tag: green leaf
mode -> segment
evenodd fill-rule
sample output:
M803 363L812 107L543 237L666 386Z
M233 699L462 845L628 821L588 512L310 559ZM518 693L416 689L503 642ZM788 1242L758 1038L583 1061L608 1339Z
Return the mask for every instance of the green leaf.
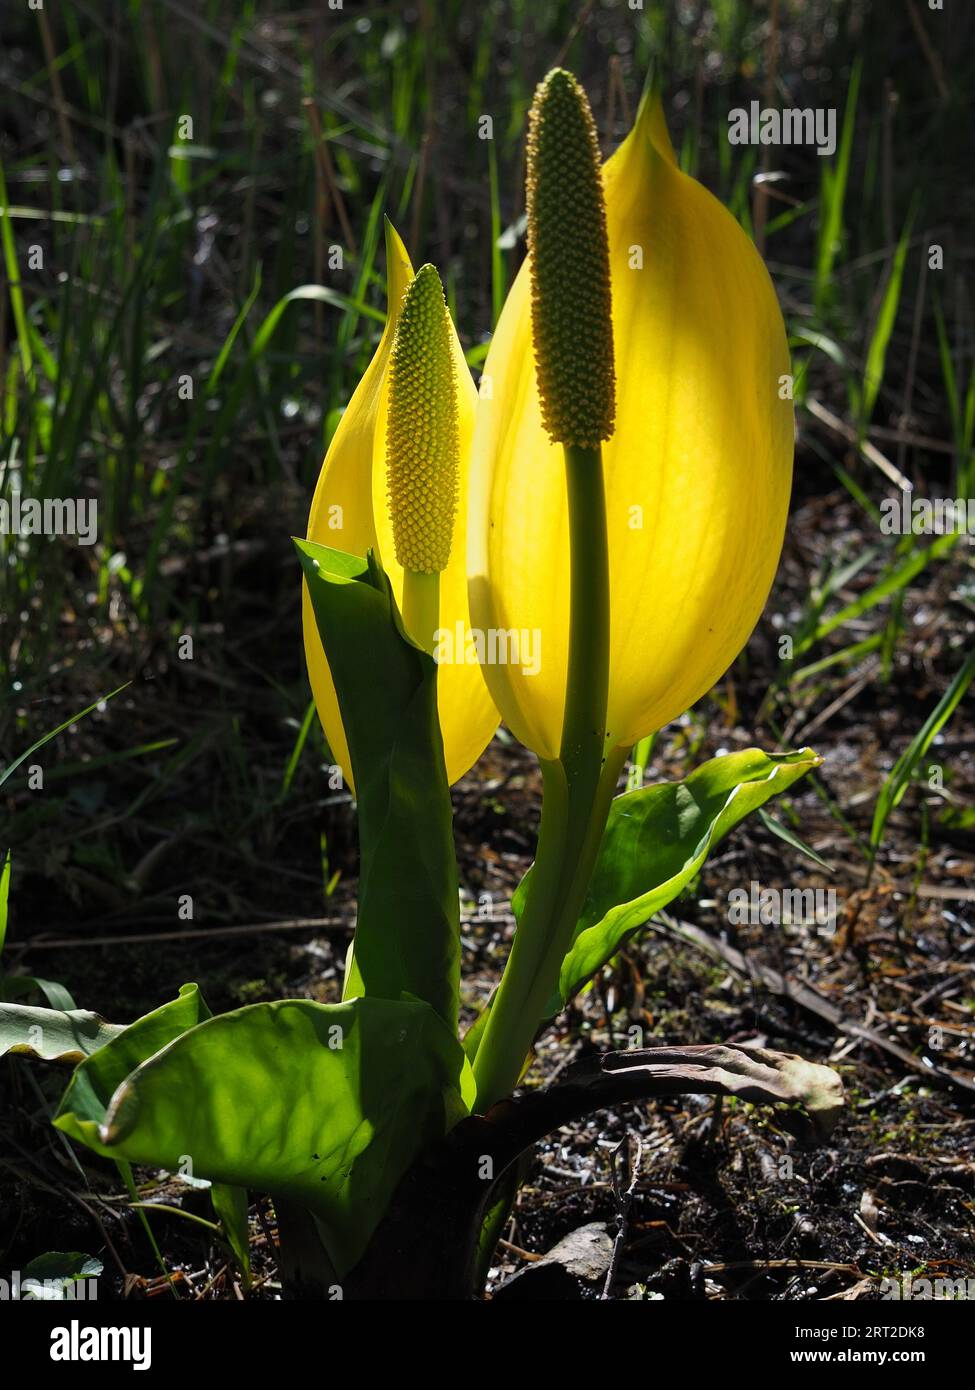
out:
M294 1200L319 1218L329 1258L341 1276L359 1260L396 1186L420 1150L446 1133L468 1111L473 1099L473 1079L461 1046L425 1003L368 998L330 1006L300 999L253 1005L207 1020L180 1036L131 1072L97 1115L93 1104L76 1111L71 1102L88 1102L102 1087L68 1090L54 1124L107 1157L177 1170L189 1156L195 1174L213 1181L266 1191ZM101 1053L78 1070L98 1073Z
M859 431L861 439L865 436L883 380L887 351L896 320L906 260L917 205L913 202L895 252L882 301L871 336L865 365L859 415Z
M475 1058L486 1028L491 1008L496 992L496 988L492 993L486 1005L464 1034L463 1045L466 1054L472 1065Z
M364 560L305 541L295 541L339 702L357 795L361 857L359 903L354 948L354 968L347 973L346 997L357 990L368 996L397 1000L405 994L427 1001L454 1032L457 1025L460 963L459 899L450 802L437 709L436 663L406 636L387 577L371 555Z
M124 1031L122 1026L109 1023L96 1014L85 1010L59 1010L0 1002L0 1056L8 1052L30 1056L43 1060L74 1064L80 1062L105 1046Z
M855 620L887 598L905 589L930 562L947 555L959 541L961 532L947 532L923 548L914 548L902 559L893 564L878 581L849 604L827 618L821 618L814 631L795 643L795 657L800 656L812 646L837 629Z
M942 697L906 750L897 761L885 780L876 804L870 838L871 849L875 855L882 841L886 824L891 813L899 804L921 759L926 755L934 739L948 721L975 677L975 648L973 648Z
M844 208L851 158L856 112L862 68L862 59L858 58L852 65L845 109L835 164L824 161L821 178L819 230L814 281L814 302L819 318L833 292L833 266L842 241Z
M832 866L798 836L791 828L784 825L769 813L760 809L758 813L759 818L768 831L829 873L835 872Z
M96 1124L102 1118L114 1092L134 1068L179 1036L212 1016L196 984L181 986L178 997L146 1015L124 1029L114 1028L96 1059L75 1072L62 1098L58 1114L70 1109L77 1119ZM246 1192L227 1185L212 1184L211 1202L247 1282L250 1276ZM126 1165L119 1163L120 1170L125 1177Z
M22 1299L44 1301L71 1299L72 1295L68 1290L70 1285L92 1278L97 1278L103 1271L103 1263L96 1258L80 1252L50 1251L31 1260L21 1272L20 1281ZM30 1281L35 1281L30 1289L25 1288Z
M248 1200L246 1188L225 1184L213 1183L210 1190L211 1205L220 1222L225 1236L242 1271L245 1287L249 1287L251 1277L248 1219Z
M684 782L655 784L614 799L583 912L561 970L559 995L550 1002L551 1013L558 1012L618 950L625 938L673 900L699 872L711 850L736 824L822 762L809 748L777 756L751 749L713 759L695 770ZM514 910L518 913L525 885L524 880L515 895Z
M115 1091L135 1068L176 1038L212 1016L196 984L181 986L178 997L146 1015L108 1039L97 1057L75 1072L62 1098L58 1114L70 1110L80 1124L97 1125L103 1117ZM245 1280L249 1279L249 1253L247 1237L247 1193L229 1186L212 1184L211 1202L224 1227L228 1240L241 1266ZM127 1163L118 1162L120 1172L134 1194L134 1188ZM81 1133L75 1133L75 1137L85 1140Z
M81 711L75 714L54 729L46 733L0 772L0 785L2 785L25 760L72 725L88 715L127 688L130 681L100 698Z
M57 1115L69 1113L76 1118L77 1127L59 1126L86 1143L86 1135L95 1133L114 1092L136 1067L185 1032L211 1016L196 983L181 986L178 997L117 1032L117 1036L106 1040L74 1073L62 1098ZM109 1155L124 1158L125 1154Z
M42 993L51 1008L60 1011L75 1012L77 1008L75 1001L68 990L60 983L49 981L41 977L15 975L11 976L0 976L0 1000L13 1001L35 991Z
M2 870L0 870L0 954L2 954L6 935L8 920L8 904L11 867L11 854L9 848L4 854Z
M0 164L0 242L12 312L23 372L24 381L32 391L35 387L31 349L32 336L29 330L29 321L25 307L21 273L18 266L15 242L12 229L9 202L2 162Z

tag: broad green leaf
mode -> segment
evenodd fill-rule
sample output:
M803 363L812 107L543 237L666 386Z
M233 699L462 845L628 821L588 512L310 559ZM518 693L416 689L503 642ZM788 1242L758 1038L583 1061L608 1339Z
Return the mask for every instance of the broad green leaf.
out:
M96 1123L102 1118L114 1092L135 1068L176 1038L212 1015L195 983L180 987L179 996L139 1019L124 1029L114 1028L112 1035L106 1038L97 1058L92 1058L89 1064L76 1070L62 1098L58 1114L68 1109L78 1117ZM247 1193L212 1184L211 1201L244 1272L246 1278L250 1277L246 1231ZM133 1193L134 1189L127 1164L119 1162L119 1169ZM240 1211L243 1206L243 1249L237 1249L241 1235Z
M185 1032L211 1016L196 983L181 986L178 997L116 1032L116 1036L105 1041L74 1073L61 1100L58 1115L69 1112L91 1126L97 1125L115 1091L136 1067Z
M103 1271L103 1263L96 1258L80 1252L50 1251L31 1260L21 1272L20 1279L21 1297L27 1300L49 1301L71 1299L73 1294L68 1290L76 1283L97 1278Z
M67 1094L54 1121L58 1127L108 1157L173 1169L191 1164L196 1176L292 1198L319 1218L329 1257L341 1277L359 1260L399 1180L422 1148L442 1136L467 1112L473 1099L473 1078L459 1043L426 1003L365 998L330 1006L300 999L253 1005L207 1020L183 1034L131 1072L97 1114L95 1106L75 1111ZM83 1102L97 1095L95 1084L74 1095ZM79 1072L99 1070L97 1054Z
M41 1060L75 1064L82 1061L120 1035L124 1030L122 1026L109 1023L96 1014L85 1010L62 1010L0 1002L0 1055L8 1052L30 1056Z
M551 1000L551 1012L558 1012L619 948L627 936L674 899L699 872L712 848L740 821L822 762L809 748L777 756L753 748L714 759L697 768L684 782L655 784L614 799L583 912L562 967L559 998ZM515 912L519 911L524 882L516 893Z
M451 805L437 711L436 663L407 637L385 573L371 555L364 560L305 541L295 541L339 703L357 794L361 857L358 915L354 945L354 967L348 973L345 993L399 1000L404 993L428 1002L454 1032L457 1024L460 959L459 894L452 838Z

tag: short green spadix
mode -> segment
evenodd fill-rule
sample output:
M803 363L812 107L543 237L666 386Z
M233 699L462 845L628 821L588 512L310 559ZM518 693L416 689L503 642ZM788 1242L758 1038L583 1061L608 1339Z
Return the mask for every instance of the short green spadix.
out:
M431 651L439 614L439 576L448 564L458 498L459 436L450 322L440 279L434 266L422 266L406 290L392 352L386 443L388 494L396 558L405 571L403 614L408 632L421 645Z
M328 447L310 508L307 539L363 558L371 548L389 578L398 606L403 610L406 573L396 559L389 499L386 448L392 354L407 291L415 272L402 240L387 220L386 231L387 318L376 351L342 415ZM492 736L499 721L478 664L457 660L443 662L438 672L438 707L448 778L452 784L470 768ZM449 563L439 577L439 627L454 634L459 622L467 633L471 625L467 587L466 549L471 441L478 395L455 330L450 323L460 462L457 505ZM303 620L307 661L315 702L329 747L351 790L354 786L350 757L335 686L318 630L308 585L303 585Z

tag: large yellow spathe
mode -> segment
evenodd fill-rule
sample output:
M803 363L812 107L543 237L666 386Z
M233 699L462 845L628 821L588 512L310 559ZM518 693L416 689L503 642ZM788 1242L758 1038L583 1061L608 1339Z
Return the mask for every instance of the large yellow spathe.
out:
M310 510L307 539L358 556L372 547L389 577L397 602L402 606L403 572L395 557L387 491L386 448L390 358L404 293L415 275L407 252L394 228L386 222L388 318L376 352L348 405L327 451ZM476 660L466 662L467 643L460 652L453 643L453 655L460 659L440 664L438 675L438 705L448 779L452 784L475 763L497 727L498 717ZM454 633L460 621L466 635L470 628L466 579L467 485L477 394L455 330L451 327L456 379L460 459L459 498L449 562L440 581L440 626ZM303 585L303 628L306 659L316 705L329 746L350 787L352 783L349 753L330 672L318 633L307 585ZM375 671L376 680L383 680L382 670Z
M784 326L772 284L754 245L724 206L677 167L658 98L647 96L627 140L604 166L617 384L616 432L603 447L609 553L611 609L608 746L626 747L675 718L710 689L739 653L761 613L778 564L791 486L793 415L791 401L780 399L780 378L790 371ZM569 619L569 557L564 456L543 431L533 355L529 267L525 263L509 293L485 363L471 465L468 565L473 623L483 629L527 629L540 637L540 671L533 676L512 665L485 666L485 677L501 714L518 738L546 761L558 757L565 697Z

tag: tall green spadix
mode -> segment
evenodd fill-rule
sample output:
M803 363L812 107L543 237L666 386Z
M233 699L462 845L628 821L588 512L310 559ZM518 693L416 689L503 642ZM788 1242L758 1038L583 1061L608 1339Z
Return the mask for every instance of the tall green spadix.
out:
M615 380L609 252L599 150L594 123L585 93L570 73L554 69L537 88L529 117L527 195L534 357L543 424L552 441L563 445L570 554L570 584L564 709L558 758L543 761L542 818L533 875L511 953L474 1062L478 1109L483 1110L515 1087L548 1002L558 983L560 968L584 901L623 757L607 740L609 659L610 583L601 442L612 436L615 417ZM564 598L554 598L564 612Z
M544 426L554 442L592 448L612 435L615 412L615 382L608 239L597 133L585 92L571 73L555 68L537 88L529 115L527 181L528 242L531 259L532 317L539 394Z
M437 270L429 264L422 266L406 290L391 357L386 442L388 495L396 558L404 570L403 617L408 632L418 644L431 652L439 615L439 577L449 561L459 484L459 433L450 320Z

